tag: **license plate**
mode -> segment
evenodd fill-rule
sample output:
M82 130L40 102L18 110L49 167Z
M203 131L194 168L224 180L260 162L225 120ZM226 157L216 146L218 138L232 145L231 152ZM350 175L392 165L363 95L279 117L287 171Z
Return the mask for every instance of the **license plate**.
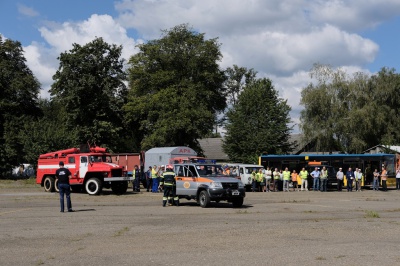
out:
M232 195L240 195L240 192L238 191L234 191L233 190Z

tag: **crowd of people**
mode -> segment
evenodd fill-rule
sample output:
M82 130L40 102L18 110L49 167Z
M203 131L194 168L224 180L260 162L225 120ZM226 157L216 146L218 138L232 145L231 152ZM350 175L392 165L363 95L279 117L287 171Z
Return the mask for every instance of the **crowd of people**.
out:
M163 192L162 187L159 185L164 172L166 171L165 165L156 166L158 165L150 166L145 172L141 172L138 166L139 165L135 165L133 170L132 173L134 179L132 182L132 187L134 192L140 192L140 187L141 183L144 188L145 188L147 192L158 193L159 193Z
M257 171L255 168L252 173L252 192L275 192L280 191L279 187L282 187L282 191L286 192L293 191L306 191L310 190L317 191L326 192L328 185L328 171L324 165L322 168L316 166L310 174L304 166L298 174L295 170L289 171L288 167L286 167L282 170L278 170L278 168L272 169L268 166L267 169L261 168ZM361 169L356 167L354 171L351 167L344 173L342 168L339 168L335 178L335 183L337 183L337 191L343 191L344 181L346 181L346 190L349 192L356 191L361 192L362 185L365 179ZM384 166L379 172L377 168L373 173L373 178L372 187L373 191L378 191L381 183L381 191L387 191L387 180L388 174ZM400 167L396 172L396 189L400 191ZM308 185L309 177L311 176L312 184Z
M316 166L310 173L304 166L298 173L295 169L290 171L287 166L283 169L266 167L268 168L253 169L251 174L252 178L252 192L273 192L282 191L286 192L293 191L309 191L307 190L326 192L328 187L328 171L324 165L322 168ZM136 164L133 170L134 181L133 179L133 191L140 192L141 183L147 192L158 193L162 193L163 189L160 182L166 169L164 165L156 166L158 165L150 166L143 174L139 169ZM358 168L353 169L349 168L345 173L341 167L336 173L336 178L335 182L337 191L341 191L345 190L349 192L354 191L361 191L362 185L365 180L362 169ZM380 172L377 168L373 173L372 191L387 191L387 171L383 166ZM239 175L236 168L221 167L227 175ZM396 172L396 189L400 191L400 167ZM346 187L343 186L346 180Z

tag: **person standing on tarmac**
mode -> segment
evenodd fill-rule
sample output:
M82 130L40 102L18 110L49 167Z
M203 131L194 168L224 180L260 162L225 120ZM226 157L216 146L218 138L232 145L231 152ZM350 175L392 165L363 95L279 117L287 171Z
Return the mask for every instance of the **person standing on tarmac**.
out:
M150 165L149 168L145 173L146 179L146 189L148 193L151 189L152 191L152 168Z
M328 176L328 172L325 166L324 165L321 171L320 179L321 183L320 190L322 192L326 192L327 190Z
M56 174L55 175L58 180L58 185L59 191L61 212L64 212L64 193L66 196L68 212L73 212L72 207L70 195L70 187L69 180L71 177L71 173L68 169L64 167L64 164L61 160L59 163L59 169L56 170Z
M378 191L379 189L379 180L380 174L376 168L375 171L373 173L373 191Z
M257 186L257 173L255 168L254 168L251 174L252 180L252 192L256 192Z
M134 179L133 182L133 191L136 192L140 192L140 182L141 174L139 168L138 170L138 165L135 165L132 173Z
M297 170L293 170L291 175L291 179L293 188L293 191L298 191L298 175L296 171Z
M337 191L342 191L343 182L344 176L344 172L343 174L342 168L339 168L339 170L336 175L337 179Z
M320 172L318 167L315 167L315 169L312 173L311 171L311 175L313 178L313 191L318 191L320 188Z
M353 183L354 177L354 171L353 173L352 168L349 168L347 172L346 173L347 186L347 190L348 192L352 192Z
M151 169L152 186L152 192L154 193L158 193L158 189L159 185L158 178L159 177L158 174L159 170L156 165L154 165L152 171Z
M384 166L383 168L382 166L382 170L380 176L381 176L382 186L382 191L385 191L386 193L387 189L387 171Z
M278 190L278 189L280 178L280 171L279 173L278 168L275 168L275 171L273 173L274 191L277 192Z
M306 168L304 166L300 172L300 177L302 181L301 186L301 191L308 191L308 171L304 169Z
M271 167L267 167L267 169L265 173L266 177L266 192L269 192L271 189L272 172L273 171L269 168Z
M282 174L283 174L283 191L289 192L289 185L291 177L290 170L289 172L288 167L286 167Z
M361 192L361 188L363 176L361 169L362 168L358 168L356 172L354 173L355 177L356 187L356 191Z
M163 198L163 207L165 207L167 203L167 201L169 202L173 199L173 203L177 206L179 206L179 197L176 196L176 187L175 172L174 174L172 165L167 165L166 167L166 171L162 174L160 183L160 187L163 186L163 193L164 191ZM169 204L172 205L172 203Z
M260 168L258 173L256 175L257 183L259 184L258 188L258 192L262 192L264 191L264 187L265 185L263 169L261 168Z

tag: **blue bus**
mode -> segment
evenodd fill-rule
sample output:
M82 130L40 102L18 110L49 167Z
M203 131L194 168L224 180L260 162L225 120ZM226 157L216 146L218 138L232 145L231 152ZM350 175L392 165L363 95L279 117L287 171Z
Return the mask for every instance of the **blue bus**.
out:
M341 167L345 173L351 166L352 170L359 167L362 171L364 176L363 182L364 186L372 185L373 176L373 172L376 168L380 172L384 166L387 171L388 175L387 185L390 186L395 185L395 178L397 166L399 165L400 156L396 154L388 154L379 153L375 154L312 154L290 155L261 155L259 158L259 164L265 167L278 168L279 170L288 167L290 171L295 170L298 172L304 167L310 170L314 167L319 165L328 167L329 177L328 185L335 185L336 179L336 171Z

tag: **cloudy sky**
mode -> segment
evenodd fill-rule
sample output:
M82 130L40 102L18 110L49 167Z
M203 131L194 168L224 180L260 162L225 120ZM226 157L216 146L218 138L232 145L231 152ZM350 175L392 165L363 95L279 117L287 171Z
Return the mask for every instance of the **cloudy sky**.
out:
M117 1L99 0L0 0L0 34L5 38L20 41L24 49L28 65L42 84L41 97L49 97L48 90L52 83L52 76L58 68L58 55L72 48L72 43L86 44L96 37L102 37L106 42L124 45L123 57L127 59L133 54L137 52L136 45L161 36L160 30L169 29L179 24L187 23L199 32L205 33L207 38L219 37L223 58L219 65L223 68L235 65L256 69L259 77L269 77L282 98L287 99L292 109L291 116L294 123L298 123L299 111L303 108L299 105L301 89L311 81L308 73L314 63L328 64L334 67L341 67L349 72L362 71L366 73L374 73L385 67L400 69L400 53L398 49L400 41L400 0L394 0L252 0L121 0Z

